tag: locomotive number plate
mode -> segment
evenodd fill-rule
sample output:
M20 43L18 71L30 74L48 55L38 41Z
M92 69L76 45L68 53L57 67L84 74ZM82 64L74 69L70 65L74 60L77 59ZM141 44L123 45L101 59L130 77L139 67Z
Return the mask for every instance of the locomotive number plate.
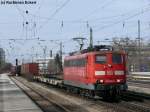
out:
M107 75L113 75L113 71L107 71Z

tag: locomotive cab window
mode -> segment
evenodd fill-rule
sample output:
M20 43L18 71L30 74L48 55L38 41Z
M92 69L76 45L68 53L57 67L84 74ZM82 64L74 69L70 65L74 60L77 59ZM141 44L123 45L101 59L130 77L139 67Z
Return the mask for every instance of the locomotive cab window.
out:
M123 60L122 55L120 54L114 54L116 53L112 54L112 62L115 64L122 64Z
M96 61L96 63L103 64L107 63L106 62L106 55L96 55L96 59L95 57Z

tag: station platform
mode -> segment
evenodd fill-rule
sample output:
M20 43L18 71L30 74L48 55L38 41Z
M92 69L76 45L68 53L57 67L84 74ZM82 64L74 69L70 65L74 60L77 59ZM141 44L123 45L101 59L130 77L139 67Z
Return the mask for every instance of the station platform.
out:
M42 111L28 96L23 92L21 90L16 84L14 84L8 76L7 74L0 74L0 112L42 112Z

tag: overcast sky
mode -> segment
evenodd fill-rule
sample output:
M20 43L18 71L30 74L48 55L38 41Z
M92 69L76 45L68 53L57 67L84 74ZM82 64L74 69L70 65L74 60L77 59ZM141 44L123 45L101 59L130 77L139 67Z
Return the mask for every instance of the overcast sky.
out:
M89 38L89 27L93 28L94 43L97 44L97 41L102 41L107 38L111 40L113 36L114 37L129 37L133 39L137 38L137 21L140 20L141 22L141 35L144 40L149 40L150 32L150 0L37 0L37 4L31 5L0 5L0 46L4 48L6 51L7 60L14 63L16 58L23 59L31 61L31 55L35 58L40 56L43 57L43 48L47 45L47 56L51 48L54 52L57 52L59 48L58 43L62 40L64 47L64 54L74 50L77 50L77 44L71 40L75 37L82 37ZM31 39L34 38L39 38L42 40L46 40L48 41L28 40L7 40L10 39ZM85 44L88 45L88 41L85 41ZM54 40L56 41L49 41ZM25 12L28 11L28 13ZM28 22L28 24L25 23Z

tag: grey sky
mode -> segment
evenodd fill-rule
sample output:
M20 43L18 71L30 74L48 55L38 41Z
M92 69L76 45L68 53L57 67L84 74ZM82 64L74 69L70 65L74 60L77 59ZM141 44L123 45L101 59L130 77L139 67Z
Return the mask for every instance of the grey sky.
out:
M7 59L14 63L15 58L23 59L24 58L27 60L31 59L31 54L38 54L42 57L43 51L41 46L47 46L47 55L49 54L49 50L52 49L57 52L59 48L58 44L55 43L57 42L31 40L29 41L21 40L23 41L17 41L7 40L8 39L18 38L22 39L26 39L26 27L27 29L27 39L40 37L40 39L47 40L59 40L64 42L64 50L67 54L70 51L77 49L77 44L71 40L71 38L81 36L88 38L89 36L89 29L87 26L87 20L89 25L93 28L94 32L94 42L101 40L108 38L110 39L115 36L120 37L125 37L127 36L133 38L133 39L137 37L137 23L138 19L141 20L141 34L144 39L148 41L150 33L150 0L69 0L37 0L37 5L0 5L0 37L1 41L0 42L0 46L3 47L7 50ZM27 20L29 23L27 28L25 24L23 28L23 22L25 23ZM29 12L27 15L25 12L27 9ZM61 25L63 20L63 26ZM88 43L86 40L86 46ZM6 40L1 40L5 38Z

